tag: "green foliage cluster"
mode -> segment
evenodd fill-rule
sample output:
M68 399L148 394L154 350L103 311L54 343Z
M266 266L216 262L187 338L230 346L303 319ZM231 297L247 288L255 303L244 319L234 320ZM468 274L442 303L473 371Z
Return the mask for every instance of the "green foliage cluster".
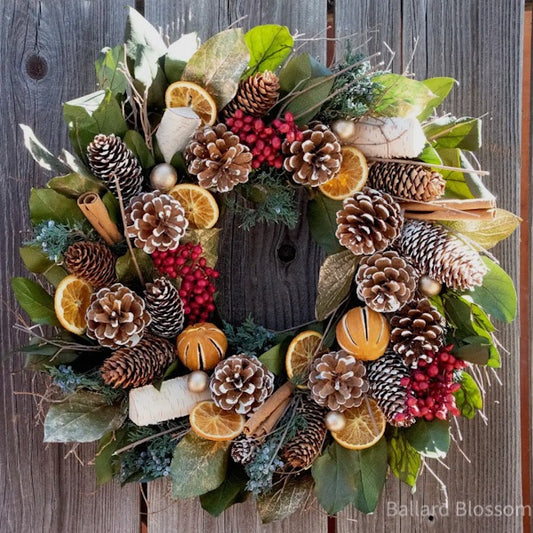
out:
M249 355L256 356L260 353L269 349L275 340L275 335L264 327L256 324L251 316L248 316L244 322L238 326L234 326L224 320L223 325L223 330L228 340L229 348L232 353L244 353Z

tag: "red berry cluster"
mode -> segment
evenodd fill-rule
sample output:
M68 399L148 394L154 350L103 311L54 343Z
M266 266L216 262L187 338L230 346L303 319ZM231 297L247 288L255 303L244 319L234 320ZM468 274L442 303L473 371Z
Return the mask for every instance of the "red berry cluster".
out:
M460 383L454 381L454 371L466 368L466 363L452 355L451 350L453 346L451 345L442 348L428 361L421 359L418 363L418 367L411 372L411 376L403 378L400 383L407 388L407 405L411 416L424 418L428 420L438 419L445 420L448 412L457 417L460 413L456 406L454 394L460 387Z
M249 147L253 155L252 166L255 169L259 168L265 162L270 166L279 169L283 166L282 144L286 141L291 143L297 140L303 140L303 135L294 122L294 117L292 113L286 113L283 119L275 119L268 127L261 118L254 117L250 115L246 115L240 110L236 110L234 117L226 118L226 123L233 133L239 136L240 142Z
M162 273L167 275L171 278L182 278L179 294L184 304L184 313L190 323L204 322L208 320L210 314L215 310L214 300L215 286L213 281L219 277L219 272L207 266L206 259L202 256L203 250L200 244L187 243L178 246L176 250L163 252L155 251L152 256L155 267Z

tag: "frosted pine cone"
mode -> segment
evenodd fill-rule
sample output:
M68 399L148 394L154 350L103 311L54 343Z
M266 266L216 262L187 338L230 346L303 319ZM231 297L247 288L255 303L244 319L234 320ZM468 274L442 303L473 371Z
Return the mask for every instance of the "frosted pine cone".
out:
M66 251L64 257L64 262L66 267L69 272L86 281L93 287L97 289L110 284L116 280L115 268L116 258L109 248L104 244L96 242L81 241L73 244Z
M255 456L260 443L259 440L252 437L249 437L242 433L232 442L231 449L231 456L234 462L245 465L251 462Z
M184 322L184 306L179 294L178 289L166 278L162 277L151 283L146 284L145 295L146 308L152 319L149 327L152 332L157 335L164 338L171 338L176 337L183 328Z

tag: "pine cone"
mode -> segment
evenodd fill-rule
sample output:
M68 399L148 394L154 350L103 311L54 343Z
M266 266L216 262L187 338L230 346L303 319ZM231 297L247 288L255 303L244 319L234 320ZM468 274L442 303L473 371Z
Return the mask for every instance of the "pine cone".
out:
M339 240L340 244L352 251L355 255L371 255L377 251L381 251L388 247L399 235L403 220L400 205L388 194L366 187L352 197L343 200L343 209L337 212L336 220L338 225L336 235Z
M265 116L276 103L279 97L279 78L272 72L266 71L262 73L258 73L240 82L239 87L235 96L231 102L224 108L224 113L225 117L233 117L236 110L242 110L245 115L250 115L256 117Z
M389 424L398 427L407 427L413 424L415 420L409 413L409 408L407 404L407 388L400 383L402 379L410 376L410 373L404 362L396 355L390 351L378 359L367 364L367 373L370 389L370 395L377 401L378 405L384 413Z
M151 383L161 378L168 367L175 359L176 355L173 345L167 341L147 333L135 347L123 347L116 351L112 356L105 360L100 370L104 382L114 388L140 387Z
M220 408L233 411L240 414L247 414L258 409L273 391L274 385L274 376L258 359L240 353L223 360L215 367L210 384L213 399Z
M296 183L316 187L324 183L337 175L341 167L342 162L341 145L334 133L324 124L317 123L302 132L303 137L302 141L297 140L291 143L286 140L281 147L285 156L284 169L292 174L293 179Z
M426 352L437 352L444 342L444 329L445 323L443 318L436 308L432 306L428 299L423 298L411 302L402 307L391 319L391 344L394 351L404 358L407 365L415 367L419 359L430 360Z
M155 335L165 338L171 338L176 337L183 328L184 322L184 306L177 289L168 278L161 277L152 283L147 284L144 292L146 305L146 308L152 319L149 328Z
M160 252L176 249L188 226L188 222L185 216L185 211L179 202L172 197L159 191L153 191L142 194L132 199L126 213L126 219L127 225L126 230L127 236L134 239L134 245L150 255L156 250Z
M115 267L116 261L116 257L106 245L97 242L81 241L75 243L70 246L65 253L64 258L65 265L69 273L74 275L88 282L93 288L97 289L110 284L116 280Z
M122 284L117 283L109 287L102 288L92 295L90 304L86 312L87 326L87 335L91 338L97 340L100 345L111 348L122 346L132 347L139 343L145 328L150 322L150 316L145 309L145 303L141 297Z
M222 193L230 192L237 184L247 182L251 169L252 155L248 147L240 143L238 136L229 131L225 124L220 123L213 126L198 130L186 149L185 154L188 165L188 171L197 176L199 185L207 189L215 189Z
M442 226L425 221L411 220L404 225L399 239L395 244L401 255L405 256L421 273L429 276L453 289L466 290L471 289L482 284L484 275L488 270L477 252L450 233Z
M417 287L418 276L414 268L410 265L394 251L377 252L371 256L362 257L356 277L357 289L357 294L372 310L383 313L393 312L397 310L405 303L411 300Z
M259 440L241 433L232 443L231 448L231 456L234 462L245 465L251 462L255 456L260 443Z
M430 202L439 198L444 194L445 186L445 181L441 174L428 168L423 167L419 165L388 162L375 162L370 166L368 180L368 186L377 189L382 190L392 195L403 198L426 202Z
M325 421L326 410L315 402L307 397L303 401L301 407L297 409L297 415L301 416L306 423L305 427L298 431L297 435L284 446L281 452L287 466L296 469L306 469L311 465L320 452L327 432Z
M311 392L311 397L316 403L333 411L343 411L349 408L359 406L363 401L364 395L368 389L368 385L365 375L365 365L343 350L336 352L330 352L316 359L313 363L308 382Z
M103 181L107 188L118 198L115 180L117 177L119 183L124 205L127 206L131 198L137 195L141 192L143 184L143 179L142 166L123 141L118 137L113 134L109 135L97 134L89 145L87 150L90 168L95 176Z

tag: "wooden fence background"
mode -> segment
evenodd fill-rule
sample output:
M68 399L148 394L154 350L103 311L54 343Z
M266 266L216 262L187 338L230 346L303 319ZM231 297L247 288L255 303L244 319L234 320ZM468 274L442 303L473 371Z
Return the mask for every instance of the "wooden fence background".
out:
M171 502L164 481L148 485L145 502L137 486L95 486L93 468L81 466L72 456L64 459L67 447L42 445L42 427L33 421L37 412L34 400L21 391L42 391L43 383L21 370L22 358L17 356L3 360L0 397L0 477L2 532L129 533L147 529L148 533L187 532L247 533L256 531L304 533L367 531L384 532L517 532L523 529L519 511L512 516L492 517L458 516L457 501L475 505L522 504L519 394L519 323L502 329L501 340L510 352L499 375L503 388L493 378L486 408L489 426L478 417L473 423L460 423L469 464L454 446L446 461L451 469L437 463L430 465L448 487L449 515L417 516L416 506L441 504L441 487L427 471L419 481L415 496L394 480L390 480L376 514L365 517L350 509L340 514L335 523L316 508L281 523L262 527L251 504L241 504L215 519L202 512L198 501ZM198 30L203 39L245 15L243 27L270 22L284 24L308 36L325 35L328 17L338 37L358 33L353 43L373 36L367 51L382 51L387 59L386 44L396 52L391 66L400 73L411 59L415 38L419 41L410 68L420 78L445 74L461 81L445 108L456 115L487 116L484 122L485 144L479 158L492 175L486 182L498 194L500 205L514 212L519 211L521 46L524 8L520 0L307 0L303 3L278 0L144 0L135 6L173 38L183 32ZM101 47L120 43L128 5L134 5L133 0L4 0L0 6L0 64L1 170L0 221L4 231L0 261L2 305L0 336L4 353L23 342L12 330L14 301L9 287L9 277L23 273L17 251L28 230L27 198L31 185L42 185L47 177L25 153L18 123L28 123L49 148L58 152L68 141L61 115L61 103L94 89L93 61ZM223 243L226 256L222 265L227 318L239 319L249 312L266 325L281 329L310 319L320 252L311 245L305 223L293 231L259 228L246 235L227 220ZM508 272L518 281L519 239L518 234L495 250ZM388 501L414 506L408 516L387 516ZM328 42L321 39L308 42L308 50L324 61ZM294 260L288 262L278 251L282 245L298 247ZM84 460L90 459L95 447L83 446L77 451Z

